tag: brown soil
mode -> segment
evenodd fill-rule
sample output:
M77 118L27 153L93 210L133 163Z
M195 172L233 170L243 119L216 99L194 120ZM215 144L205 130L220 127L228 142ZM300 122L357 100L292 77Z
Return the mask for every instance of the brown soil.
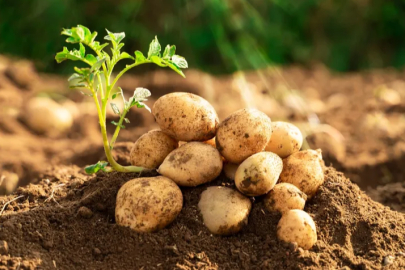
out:
M162 70L141 76L126 76L120 84L128 96L137 85L149 88L155 97L149 101L150 107L158 96L174 91L185 91L199 94L211 102L217 110L221 120L235 110L248 106L255 106L269 114L273 120L284 119L303 122L315 112L321 122L333 126L343 135L344 141L325 132L308 135L308 146L322 148L325 161L349 176L352 182L331 167L326 168L326 182L316 196L307 204L306 209L314 218L318 231L319 240L309 252L279 242L275 235L277 223L280 217L265 210L260 198L255 201L248 225L238 235L227 237L212 236L204 227L197 206L199 195L208 185L183 189L184 207L178 218L167 229L151 234L139 234L116 225L114 219L115 197L120 186L137 175L113 173L90 177L84 174L83 167L102 159L104 155L96 117L90 107L80 106L81 114L72 130L55 138L48 138L31 131L24 122L24 105L30 97L40 92L58 93L54 98L66 97L81 104L86 104L86 99L76 91L67 91L66 79L48 75L37 74L29 62L0 57L0 176L16 173L20 179L20 188L12 195L0 197L0 206L17 197L0 214L0 269L174 269L241 269L379 269L405 269L405 216L373 201L359 189L355 182L374 199L398 211L405 212L405 167L405 126L402 115L405 110L405 74L394 70L372 71L368 73L335 75L320 67L307 70L294 67L278 70L274 69L217 78L197 71L188 71L186 81ZM151 115L144 110L130 111L128 118L132 121L121 133L114 154L120 163L128 165L128 153L134 141L145 132L157 127ZM400 101L393 104L378 98L372 93L383 85L399 93ZM297 106L282 97L287 93L295 93L290 89L299 89L298 96L307 102ZM221 176L209 185L232 185L225 177ZM296 123L310 134L320 126ZM155 175L148 171L144 176ZM110 114L109 121L116 118Z
M22 195L23 197L11 203L1 217L0 238L8 243L8 255L2 256L0 262L9 269L27 269L37 267L44 269L86 269L258 269L346 269L378 269L388 264L390 256L395 257L386 269L400 269L405 266L405 216L389 209L373 201L340 173L331 168L326 169L326 182L317 194L307 205L305 209L314 218L318 232L318 241L311 251L305 251L292 245L284 244L278 241L275 232L280 215L268 213L260 199L255 202L249 220L249 224L238 235L227 237L212 236L204 226L197 207L199 196L208 185L200 186L196 188L183 188L184 202L183 210L174 222L166 228L156 233L148 234L140 234L115 224L114 219L115 198L118 190L125 182L139 175L117 173L103 174L93 177L82 175L78 167L56 167L47 173L47 177L38 184L21 188L6 200ZM232 185L226 178L221 177L209 185ZM152 172L142 176L152 176Z

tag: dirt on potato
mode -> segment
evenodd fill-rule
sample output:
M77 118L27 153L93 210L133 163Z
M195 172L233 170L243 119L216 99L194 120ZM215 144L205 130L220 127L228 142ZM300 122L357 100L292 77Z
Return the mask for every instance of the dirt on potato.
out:
M102 141L93 104L78 92L67 89L66 78L37 73L32 64L0 56L0 177L13 173L18 175L20 188L10 196L0 196L0 269L345 269L405 269L405 215L397 211L404 212L405 146L405 127L402 116L405 109L405 72L393 70L376 70L365 73L333 74L319 65L309 69L294 67L246 73L243 78L235 76L216 77L190 69L185 80L162 70L139 76L125 75L119 83L128 96L137 87L145 87L151 90L153 99L147 101L150 108L158 97L170 92L186 91L200 95L214 105L221 121L238 109L253 106L271 116L272 120L283 120L302 123L308 128L308 117L314 124L314 117L336 129L343 136L343 140L327 127L314 125L322 132L308 138L306 144L316 149L321 147L326 166L332 165L342 173L331 167L325 169L325 183L305 207L316 223L319 240L309 252L292 245L279 242L276 236L276 227L281 215L267 212L262 198L255 199L248 223L237 235L225 237L212 236L203 224L198 208L199 196L206 187L216 185L235 187L223 174L213 182L194 188L183 188L184 206L177 219L165 229L153 234L140 234L116 225L114 218L115 201L118 190L126 181L139 176L155 176L155 171L139 174L101 173L95 176L84 175L84 166L105 159ZM66 97L80 104L80 117L75 119L74 128L56 138L48 138L29 130L24 119L24 105L30 97L44 91L56 100ZM144 109L129 111L128 117L131 121L121 133L113 154L122 165L129 165L129 153L134 141L148 131L157 127L152 115ZM375 93L388 90L398 91L400 101L385 100ZM308 106L293 107L301 97ZM366 191L372 198L386 205L373 201L356 184ZM108 124L108 133L112 133L115 126ZM117 118L112 115L108 115L108 123ZM299 97L282 96L297 92Z

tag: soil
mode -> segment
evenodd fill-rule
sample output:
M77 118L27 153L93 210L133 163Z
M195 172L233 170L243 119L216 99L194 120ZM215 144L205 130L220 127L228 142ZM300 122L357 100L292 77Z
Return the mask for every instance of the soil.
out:
M318 232L318 241L310 251L305 251L293 245L279 242L276 236L276 227L280 218L278 214L268 213L260 199L256 200L249 218L249 224L236 236L222 237L211 235L204 226L197 206L200 194L208 186L204 185L194 188L182 188L184 199L184 207L177 219L166 228L156 233L141 234L115 224L114 217L115 198L119 188L127 181L140 175L116 173L108 174L101 173L95 177L89 177L80 173L80 168L73 166L69 168L56 167L49 171L40 183L21 188L13 195L4 199L4 201L20 196L24 196L8 205L0 220L0 239L7 242L9 255L3 255L0 260L4 269L35 269L137 269L341 269L379 269L385 265L387 269L400 269L405 267L405 216L373 201L340 173L331 168L325 168L326 181L314 198L306 204L305 210L314 218ZM233 185L229 180L222 176L209 185ZM154 176L154 172L149 172L141 176Z
M83 167L104 158L97 119L85 96L76 91L67 91L66 78L37 73L30 62L0 57L0 174L2 181L13 173L19 177L19 188L10 195L0 197L4 210L0 210L0 269L263 269L405 269L405 215L397 211L405 212L405 135L405 72L391 70L377 70L363 73L333 74L321 66L315 66L311 69L292 67L216 77L193 70L188 71L186 80L165 71L158 71L139 76L125 75L119 83L128 96L138 85L152 90L153 98L148 103L150 108L158 96L175 91L185 91L199 94L211 102L222 119L239 108L254 106L270 115L273 120L287 120L296 123L307 136L306 147L322 148L325 163L325 183L315 197L307 203L305 210L313 216L318 229L318 242L309 252L292 245L279 242L275 234L280 215L266 212L260 198L256 199L246 227L235 236L219 237L211 235L204 226L197 207L200 194L209 185L233 185L223 174L211 183L194 188L183 188L184 206L178 218L167 228L152 234L139 234L115 224L114 217L115 197L119 188L127 181L136 177L157 175L152 171L141 174L100 173L95 176L84 175ZM49 138L30 130L24 122L24 105L32 96L44 91L58 101L67 98L79 104L80 117L76 118L74 128L65 134ZM128 116L131 122L121 133L113 154L121 164L129 164L128 155L134 141L145 132L157 127L152 116L145 110L131 110ZM391 99L379 97L379 90L391 93ZM114 114L109 114L108 121L115 120Z

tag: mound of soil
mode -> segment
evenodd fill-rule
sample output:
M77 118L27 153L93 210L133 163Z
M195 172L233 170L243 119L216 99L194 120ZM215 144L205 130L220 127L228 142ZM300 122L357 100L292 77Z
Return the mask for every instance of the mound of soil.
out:
M314 218L318 232L318 241L310 251L305 251L293 245L279 242L276 236L276 226L280 218L278 214L268 213L260 200L255 201L247 226L237 235L227 237L213 236L204 226L197 206L200 194L208 185L191 188L183 188L184 207L177 219L166 228L156 233L140 234L114 223L115 200L118 189L127 181L140 175L116 173L101 174L91 178L82 174L80 168L74 167L57 167L47 173L41 183L20 188L15 195L8 197L4 201L19 197L6 207L0 218L0 237L2 246L8 245L7 250L0 248L0 269L196 269L380 269L383 265L390 269L400 269L405 267L405 216L373 201L340 173L331 168L325 168L326 181L314 198L306 204L305 210ZM209 185L220 185L233 186L229 180L222 176ZM153 176L152 171L141 176Z

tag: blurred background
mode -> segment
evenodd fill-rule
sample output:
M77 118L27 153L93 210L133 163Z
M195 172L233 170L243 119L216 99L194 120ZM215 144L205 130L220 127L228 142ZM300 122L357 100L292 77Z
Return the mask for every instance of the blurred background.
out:
M0 52L33 60L39 70L57 73L67 73L71 71L71 65L57 65L54 59L55 53L61 50L65 40L57 35L64 28L69 28L80 23L99 33L99 38L103 36L106 28L114 32L126 32L126 51L146 50L151 39L157 34L162 44L175 44L193 67L215 74L225 74L240 70L248 70L260 68L270 64L284 65L294 63L306 65L319 62L336 71L350 71L391 66L400 69L405 63L405 1L365 0L312 0L298 1L262 0L180 0L164 1L150 0L146 1L136 0L101 1L91 0L50 0L8 1L2 0L0 4Z

